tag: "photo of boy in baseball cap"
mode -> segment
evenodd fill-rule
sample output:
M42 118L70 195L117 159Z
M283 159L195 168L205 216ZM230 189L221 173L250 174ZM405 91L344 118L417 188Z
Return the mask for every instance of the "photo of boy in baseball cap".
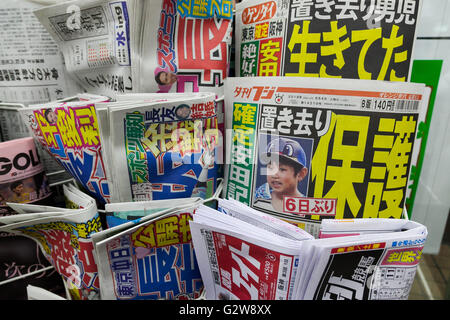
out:
M307 158L306 154L300 143L292 139L282 137L278 137L270 141L263 153L259 154L261 163L266 165L266 182L258 187L255 192L255 199L254 206L283 213L283 197L302 197L306 196L299 190L299 183L308 176Z

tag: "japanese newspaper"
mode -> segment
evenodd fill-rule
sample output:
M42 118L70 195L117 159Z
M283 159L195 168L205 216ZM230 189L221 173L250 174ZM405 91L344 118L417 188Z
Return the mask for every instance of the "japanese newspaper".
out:
M67 74L61 53L56 43L34 15L32 11L44 7L31 1L21 0L3 1L0 11L0 64L0 101L28 104L33 103L43 103L69 96L79 91L79 87L73 79Z
M179 299L184 300L198 298L203 290L203 284L193 249L190 232L189 223L198 204L194 205L185 204L183 209L177 208L168 209L144 218L138 223L131 223L131 227L126 228L119 232L112 233L110 229L97 233L94 237L95 246L99 264L99 272L101 288L101 298L106 300ZM141 208L147 207L141 203L135 203Z
M368 80L339 79L282 77L254 77L250 78L228 78L225 85L226 125L232 132L226 146L225 184L224 197L238 200L252 207L296 222L311 233L317 236L319 223L322 219L335 218L401 218L407 190L411 160L419 147L415 142L417 123L423 121L430 91L422 84Z
M0 217L0 230L28 237L36 241L40 246L45 256L66 281L72 299L99 299L99 281L93 243L91 239L91 235L102 230L99 214L94 199L82 193L73 186L69 185L64 188L66 197L73 200L82 198L84 200L78 204L79 208L68 211L61 208L41 208L35 204L36 212L32 214L30 204L26 209L28 213L14 215L15 221L3 221L5 217Z
M344 78L401 81L409 80L417 22L422 1L414 0L374 1L370 0L345 1L253 0L246 0L236 5L235 32L236 49L235 56L237 76L286 76Z
M235 212L237 216L222 214L214 209L204 206L198 208L190 224L193 244L206 292L206 299L211 300L286 300L297 299L293 294L298 283L298 265L303 242L314 238L308 234L293 234L291 225L280 220L278 224L273 221L261 219L261 214L252 216L253 212L247 212L239 215L239 211L245 211L245 205L241 204L242 209ZM222 203L222 208L226 207L227 203Z
M142 53L139 62L139 67L133 70L138 73L139 85L138 92L196 92L201 91L214 92L219 97L223 96L223 83L229 72L230 54L232 35L232 26L231 1L224 0L215 2L221 3L222 12L228 12L228 18L225 13L221 19L215 14L206 17L207 11L200 8L202 4L209 5L214 1L204 1L200 2L169 0L154 0L152 1L145 1L142 20L142 40L141 49ZM198 6L197 10L189 6Z
M323 220L323 231L337 231L333 238L315 239L309 234L301 235L292 231L293 226L281 220L277 224L269 221L277 218L268 216L265 222L262 218L263 214L239 202L221 201L223 215L213 209L200 206L190 224L193 243L205 287L207 299L236 300L362 300L407 299L412 285L427 235L427 228L413 221L391 219ZM350 234L362 234L356 236Z
M345 220L335 221L340 224L340 228L333 228L343 234L359 233L364 235L316 240L312 242L314 257L309 261L314 261L314 265L309 268L309 274L304 277L310 281L305 282L304 296L300 293L300 299L310 300L407 300L411 289L427 236L427 228L417 222L401 220L403 224L392 219L361 219L355 223ZM328 229L327 224L330 220L323 220L324 230ZM369 233L367 232L369 228L373 230Z
M47 203L51 201L52 195L47 177L44 170L43 164L40 160L33 137L14 139L0 143L0 219L16 218L16 211L7 205L22 205L30 203ZM60 290L64 288L61 278L54 271L45 271L39 274L32 275L21 281L10 281L25 273L49 266L38 245L30 239L4 231L0 231L0 282L9 281L11 282L2 284L0 292L0 299L23 299L26 284L39 284L49 289Z
M167 94L159 93L130 93L132 94L116 95L116 101L133 101L137 100L146 101L155 101L165 99L195 97L200 96L194 93L191 94L187 93L165 93ZM215 104L215 110L217 118L218 128L221 134L222 145L224 140L225 134L225 119L224 96L221 97L216 97ZM223 162L223 155L219 155L217 158L219 163L222 164Z
M120 102L109 104L95 104L98 109L102 140L109 145L103 152L112 154L106 156L113 180L110 181L113 198L111 202L119 202L142 201L197 197L205 199L211 197L216 190L218 164L216 158L222 148L215 110L215 93L189 93L183 98L168 99L163 97L163 101Z
M141 9L142 1L138 0L111 1L105 0L78 0L61 3L53 6L45 7L34 12L41 23L50 34L59 46L64 57L65 65L69 74L74 77L82 88L89 92L114 97L117 93L133 92L133 83L131 67L138 53L136 45L139 34L137 28L140 24Z
M108 185L105 166L102 157L100 139L95 108L95 102L107 101L107 97L83 94L65 100L30 106L26 108L19 109L24 122L30 129L35 138L54 159L95 198L102 203L109 203L110 193Z

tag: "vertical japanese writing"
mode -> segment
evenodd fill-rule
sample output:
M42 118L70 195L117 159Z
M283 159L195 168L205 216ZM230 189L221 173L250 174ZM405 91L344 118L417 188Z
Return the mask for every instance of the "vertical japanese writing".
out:
M178 69L176 63L176 57L173 38L175 31L174 29L176 24L176 0L164 0L162 6L160 17L160 24L157 33L157 62L160 67L169 71L173 73L176 73Z
M232 140L231 159L228 181L227 197L235 199L243 202L249 204L251 194L250 189L252 173L252 160L254 157L257 117L258 105L254 104L247 104L235 103L233 110L233 122L232 126L233 132Z
M125 120L125 139L126 155L131 185L137 187L133 187L133 199L142 199L151 200L151 193L147 192L151 189L148 179L148 173L146 153L141 141L144 137L145 128L144 125L144 115L138 112L130 114L127 114Z

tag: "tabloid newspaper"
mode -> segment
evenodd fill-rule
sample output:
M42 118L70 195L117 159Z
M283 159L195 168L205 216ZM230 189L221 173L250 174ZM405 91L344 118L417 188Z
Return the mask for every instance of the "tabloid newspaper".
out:
M411 61L416 33L417 23L423 1L415 0L371 1L373 0L347 1L247 0L236 5L235 30L236 51L235 56L237 76L289 76L362 79L398 81L408 81L412 65Z
M100 128L101 139L107 147L103 149L104 157L107 161L110 188L113 197L111 203L197 197L205 199L211 197L216 189L218 173L218 163L216 159L221 153L222 148L215 109L215 93L185 93L171 98L171 94L162 95L157 98L150 98L139 101L135 100L96 104Z
M225 86L226 126L232 132L226 140L225 181L224 197L238 200L252 207L290 220L317 237L321 220L332 218L401 218L408 184L411 160L418 151L418 146L415 142L418 123L424 120L430 89L421 84L367 80L334 79L289 77L227 78Z
M102 147L98 130L97 118L95 108L95 102L106 101L110 98L89 94L79 94L79 95L62 100L27 107L18 109L24 122L38 142L58 163L96 199L101 203L109 203L110 196L105 167L101 152Z
M200 91L215 92L219 98L223 95L223 81L228 76L230 59L230 52L232 33L231 6L229 19L213 17L211 15L198 18L202 13L208 13L201 9L202 5L211 5L212 1L195 2L191 1L163 0L144 1L142 24L142 32L141 55L138 67L132 70L138 73L139 85L138 92L196 92ZM226 5L230 6L230 1L217 1L222 10ZM179 12L188 11L192 13L197 13L197 17L183 15ZM186 8L191 5L198 8Z
M75 78L82 88L89 92L113 97L118 93L132 92L134 83L132 77L131 66L137 52L134 47L139 34L135 31L140 22L142 0L109 1L105 0L76 0L45 7L34 12L37 18L57 43L64 57L65 65L70 75Z
M278 219L255 210L239 202L227 200L219 200L219 211L203 206L199 207L190 223L193 244L205 287L207 299L218 300L378 300L407 299L411 288L427 235L427 229L422 224L406 220L386 219L324 220L323 232L335 231L340 234L328 239L315 239L304 231L281 220L277 223L269 222ZM294 233L291 228L296 228L306 234ZM356 233L363 233L357 236L348 236Z
M126 222L93 235L98 262L102 300L110 300L175 299L180 300L195 299L199 297L203 289L203 284L195 256L190 231L189 222L202 199L198 198L194 201L187 202L180 206L172 206L168 208L164 200L154 201L150 203L140 202L133 203L134 213L141 211L141 217L136 220ZM143 211L148 211L145 217Z
M189 3L172 0L125 0L121 1L109 0L77 0L46 7L35 11L36 16L60 46L68 72L75 78L84 89L90 92L109 96L113 98L118 94L137 92L197 92L202 91L215 92L219 98L223 96L223 81L228 75L232 30L231 1L220 2L218 9L228 8L228 17L218 16L217 12L203 17L194 15L180 14L179 8L189 9L190 13L202 13L201 6L210 5L209 0L194 4L200 11L195 11Z
M31 238L38 243L47 259L64 278L72 299L80 300L93 299L98 299L100 291L96 260L91 235L102 230L100 219L95 200L78 190L74 185L63 185L65 197L71 202L71 206L78 209L69 209L54 207L42 207L38 205L24 204L16 204L12 207L17 209L19 214L7 217L0 217L0 230Z

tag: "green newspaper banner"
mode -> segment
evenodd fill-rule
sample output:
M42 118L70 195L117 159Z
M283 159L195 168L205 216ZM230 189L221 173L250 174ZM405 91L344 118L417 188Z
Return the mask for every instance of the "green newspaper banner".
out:
M251 187L253 172L253 166L252 161L256 156L255 151L256 129L258 109L258 105L249 103L234 103L233 108L232 137L231 150L231 158L228 175L227 198L232 198L249 205L251 201Z

